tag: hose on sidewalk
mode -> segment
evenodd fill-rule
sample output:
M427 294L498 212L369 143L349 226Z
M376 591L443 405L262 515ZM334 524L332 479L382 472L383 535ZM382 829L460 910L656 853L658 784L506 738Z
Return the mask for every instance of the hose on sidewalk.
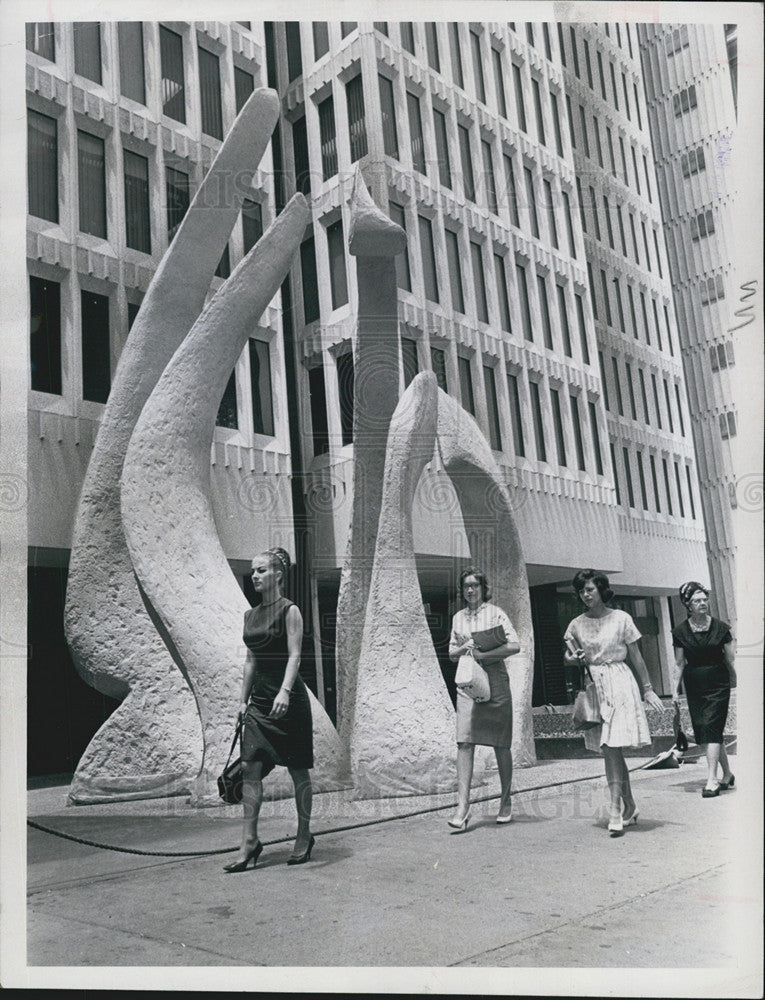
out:
M87 846L122 853L154 857L186 858L218 855L237 851L240 846L200 851L166 852L160 851L150 851L105 844L72 835L45 826L27 818L26 824L30 827L44 833ZM450 803L445 805L435 806L371 820L358 822L321 831L321 835L343 832L414 817L444 810L455 808L456 803ZM603 774L599 774L548 783L511 792L512 796L600 779ZM478 804L500 798L498 793L471 800L472 804ZM291 836L264 842L264 846L270 846L291 841ZM693 756L684 754L682 759L689 762L699 760L703 753ZM726 750L738 741L735 736L726 745ZM627 769L630 773L641 770L643 765Z

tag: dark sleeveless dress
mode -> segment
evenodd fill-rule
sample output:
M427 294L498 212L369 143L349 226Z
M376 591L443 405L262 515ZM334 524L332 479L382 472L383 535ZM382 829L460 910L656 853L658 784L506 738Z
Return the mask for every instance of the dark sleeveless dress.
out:
M289 708L280 719L269 718L274 700L282 685L289 655L286 622L286 612L293 603L282 597L276 604L264 610L260 605L245 612L243 636L244 642L255 658L255 672L245 719L242 758L246 761L262 760L264 777L276 765L299 769L313 768L313 741L311 707L305 684L298 674L292 687Z
M693 632L686 619L673 630L673 646L684 650L686 661L683 676L689 711L697 744L723 743L723 732L728 712L730 693L730 675L725 659L723 646L732 641L729 624L712 617L709 629L704 632Z

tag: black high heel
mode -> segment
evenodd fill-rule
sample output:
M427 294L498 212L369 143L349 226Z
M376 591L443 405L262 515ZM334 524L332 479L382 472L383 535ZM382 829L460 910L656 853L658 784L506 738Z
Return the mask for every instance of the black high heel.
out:
M313 835L311 835L309 841L306 851L300 855L293 855L288 858L287 863L289 865L297 865L302 864L310 860L312 849L315 843L315 839Z
M735 775L731 774L730 778L727 782L725 781L720 781L719 786L720 790L727 790L734 787L735 783Z
M263 843L258 841L254 848L249 852L243 860L224 865L224 871L228 873L238 873L246 870L251 860L252 860L254 870L257 861L263 849Z

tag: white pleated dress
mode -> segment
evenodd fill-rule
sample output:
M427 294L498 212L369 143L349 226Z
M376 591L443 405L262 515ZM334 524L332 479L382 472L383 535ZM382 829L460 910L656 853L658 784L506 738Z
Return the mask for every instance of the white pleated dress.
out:
M594 618L582 613L569 624L564 638L573 639L586 653L590 671L598 693L603 721L602 725L584 731L585 747L599 753L603 745L611 747L640 747L652 743L645 711L636 679L626 661L627 645L639 639L640 634L629 613L613 608L602 618Z

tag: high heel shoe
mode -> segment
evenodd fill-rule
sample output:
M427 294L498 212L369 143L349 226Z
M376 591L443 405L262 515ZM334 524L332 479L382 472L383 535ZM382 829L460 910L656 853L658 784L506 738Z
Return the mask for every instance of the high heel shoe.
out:
M302 864L310 860L312 849L315 843L315 839L313 835L311 835L309 841L306 851L300 855L293 855L288 858L287 863L289 865L295 865Z
M727 790L734 787L735 783L735 775L731 774L730 778L726 781L719 781L719 790Z
M263 845L259 840L254 848L248 853L244 859L240 861L236 861L224 866L224 871L228 873L238 873L246 870L251 860L253 864L253 869L263 849Z
M470 818L470 812L468 811L463 820L458 823L451 820L447 821L452 830L453 833L463 833L466 831L468 822Z
M716 787L710 788L704 787L701 794L703 798L717 797L720 792L721 786L719 783Z
M610 819L607 827L611 837L617 837L622 835L624 824L622 815L620 814L617 820Z
M623 825L624 827L637 824L639 813L636 808L633 813L628 817L623 817Z

